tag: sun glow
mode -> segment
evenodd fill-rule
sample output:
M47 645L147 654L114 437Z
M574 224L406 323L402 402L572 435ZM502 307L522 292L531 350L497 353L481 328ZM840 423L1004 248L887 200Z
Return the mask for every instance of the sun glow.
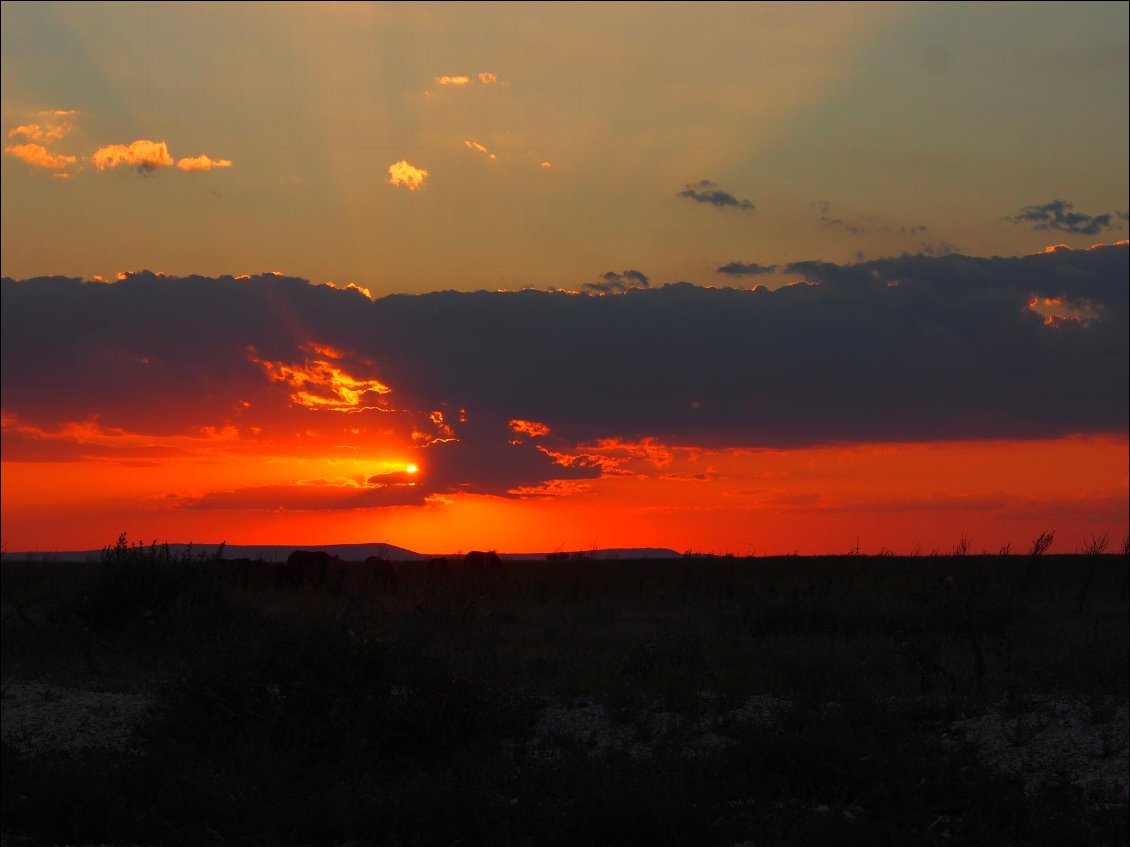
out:
M419 469L417 465L413 464L408 464L405 469L405 472L409 474L414 474L418 473Z

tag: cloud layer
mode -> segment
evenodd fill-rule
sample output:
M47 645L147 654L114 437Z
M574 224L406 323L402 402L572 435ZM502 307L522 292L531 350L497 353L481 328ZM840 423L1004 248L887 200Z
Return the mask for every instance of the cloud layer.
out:
M686 283L652 288L640 271L611 272L589 289L609 296L523 291L397 295L372 301L361 294L280 276L175 278L140 272L113 284L51 278L2 282L2 393L5 458L46 454L63 442L109 453L119 448L141 459L145 449L182 450L187 437L233 446L258 439L352 450L349 433L390 433L424 471L418 483L357 482L364 490L313 491L314 499L411 502L449 492L536 492L553 480L582 480L615 471L619 451L646 444L706 447L782 447L833 443L1051 437L1072 433L1126 433L1128 422L1127 245L1013 258L907 257L844 266L814 262L790 266L810 282L775 290L705 289Z

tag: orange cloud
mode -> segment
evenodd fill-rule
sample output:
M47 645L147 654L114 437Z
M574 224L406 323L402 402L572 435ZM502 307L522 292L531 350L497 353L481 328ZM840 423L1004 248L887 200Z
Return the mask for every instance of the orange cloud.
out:
M1102 306L1085 299L1067 301L1062 297L1043 297L1032 294L1026 307L1031 311L1041 316L1045 326L1054 329L1061 328L1068 320L1085 327L1100 317L1103 311Z
M390 393L393 389L377 380L354 377L341 368L323 359L310 359L299 365L291 365L281 361L273 361L259 358L253 348L248 348L248 359L263 367L271 381L284 383L294 389L290 396L293 403L311 410L323 410L345 412L357 412L373 409L383 409L384 405L369 405L365 402L370 394L383 395ZM311 344L306 348L321 353L327 348Z
M602 475L630 474L630 471L621 470L620 466L625 463L627 459L586 452L572 453L551 450L539 444L537 450L551 459L556 464L564 468L578 469L591 468L599 468Z
M465 146L471 150L485 155L492 160L496 160L497 156L480 143L469 140L465 140Z
M591 484L577 480L551 480L537 486L522 486L510 489L507 493L523 498L552 498L576 496L591 491L593 487Z
M76 162L76 157L59 154L53 154L40 144L32 143L5 146L5 152L33 166L52 169L60 169L68 167Z
M208 156L203 154L198 156L182 158L177 163L177 167L184 171L207 171L216 168L229 168L233 166L232 160L220 159L212 159Z
M552 168L552 164L548 161L543 161L540 166L544 169L548 169Z
M350 282L344 285L339 285L331 280L324 283L325 286L340 290L351 291L355 291L370 300L374 299L371 290L354 282Z
M538 437L548 435L551 430L546 424L534 421L519 419L513 419L508 422L510 427L515 433L525 434L532 437Z
M430 173L426 170L418 168L412 165L404 159L389 166L388 171L389 176L388 180L389 184L395 187L403 186L412 192L423 188Z
M8 131L8 137L13 138L20 136L33 141L42 140L44 134L42 128L37 124L29 124L25 125L20 125Z
M454 431L446 422L442 411L436 410L430 413L429 418L432 423L443 437L448 438L454 438Z
M95 417L84 420L65 421L50 429L23 422L18 415L4 411L0 417L0 428L4 436L2 453L4 461L63 462L76 460L114 462L145 460L149 461L164 460L179 456L210 456L245 451L249 445L241 442L239 431L232 425L190 427L188 432L164 435L129 431L120 427L105 426Z
M315 342L310 342L301 348L327 357L333 359L340 359L344 357L344 352L327 344L322 344Z
M61 139L70 131L71 125L68 121L57 124L48 124L42 125L37 123L23 124L8 131L8 138L22 137L30 141L43 141L47 143Z
M444 75L436 78L436 80L440 85L451 86L464 86L470 84L471 81L469 77L465 75L456 75L454 76Z
M489 72L480 72L478 75L480 82L485 85L493 84L497 82L498 78L496 74Z
M131 167L142 173L152 172L158 168L172 166L175 162L169 154L166 142L162 141L156 142L139 138L127 146L119 144L109 145L100 148L90 157L93 164L100 170L122 166Z
M674 458L673 449L656 439L646 437L637 441L626 441L618 439L601 439L590 445L582 445L586 449L590 449L596 454L609 458L619 457L644 461L657 468L662 468L671 465Z

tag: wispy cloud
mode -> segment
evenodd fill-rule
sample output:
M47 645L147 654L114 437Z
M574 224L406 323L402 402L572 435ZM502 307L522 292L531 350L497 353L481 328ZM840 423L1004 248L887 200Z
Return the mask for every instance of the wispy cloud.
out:
M480 143L470 140L465 140L464 143L468 149L474 152L482 154L492 160L496 160L497 156Z
M215 454L218 448L231 453L238 452L239 431L234 427L196 427L185 433L162 435L134 432L117 427L106 427L99 422L96 416L85 420L61 421L47 428L32 425L20 420L19 416L8 412L2 412L2 425L5 456L19 456L22 460L42 462L65 462L85 460L114 460L135 463L165 458L191 455L204 458Z
M415 167L405 160L401 160L388 167L388 183L395 187L403 187L411 191L423 189L430 174L427 170Z
M649 277L634 268L618 272L609 271L602 275L599 282L585 284L584 289L597 294L619 294L631 289L647 289L650 285Z
M840 230L855 235L860 235L870 232L879 232L899 236L921 236L929 233L929 227L920 224L907 226L893 226L882 223L871 223L865 224L857 220L849 220L832 213L832 204L826 200L819 200L811 204L818 210L820 223L826 228Z
M71 125L65 122L61 124L23 124L8 131L8 138L14 138L21 137L30 141L43 142L48 143L62 139L69 132Z
M271 360L260 357L254 348L248 349L248 359L262 367L270 380L289 386L292 390L290 397L293 403L308 409L349 413L388 408L384 396L393 390L378 379L352 375L336 360L342 358L341 354L326 345L310 343L299 348L304 355L300 361Z
M1048 203L1026 206L1015 215L1004 218L1013 223L1031 223L1034 230L1056 230L1076 234L1093 235L1111 229L1111 213L1092 215L1073 211L1074 203L1059 199L1054 199Z
M849 221L831 214L831 203L826 200L814 201L814 205L818 211L821 224L826 228L839 229L855 235L863 234L866 230L861 224Z
M745 263L738 261L733 261L716 269L718 272L735 276L756 275L767 275L775 273L781 268L778 264L768 265L756 263Z
M920 243L919 248L919 252L924 255L941 256L959 253L961 248L953 243L943 239L933 241L925 241Z
M509 426L515 433L522 434L532 437L541 437L549 434L551 430L546 424L535 421L531 421L519 419L513 419L509 421Z
M753 212L756 206L748 199L739 199L734 195L722 189L711 180L704 179L696 183L686 185L684 190L678 193L678 197L683 197L699 203L709 204L721 209L734 208L744 211Z
M457 88L469 86L475 84L475 78L466 74L456 74L454 75L443 75L435 77L435 81L442 86L457 87ZM482 85L491 85L496 84L500 81L496 73L483 71L477 74L478 82Z
M427 494L410 482L371 482L346 479L310 479L287 484L248 486L234 489L211 491L195 497L176 497L167 506L197 510L259 510L312 511L373 508L382 506L419 505L425 501Z

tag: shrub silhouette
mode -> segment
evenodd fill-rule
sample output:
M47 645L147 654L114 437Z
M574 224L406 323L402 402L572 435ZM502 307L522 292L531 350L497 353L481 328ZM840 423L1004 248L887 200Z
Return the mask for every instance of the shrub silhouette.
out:
M105 547L87 589L79 599L74 610L78 618L94 632L102 634L122 633L140 628L151 629L168 625L174 616L186 616L191 620L213 618L228 607L227 596L221 580L222 547L214 554L193 552L191 545L182 553L173 553L167 544L129 544L126 533L122 533L114 545Z

